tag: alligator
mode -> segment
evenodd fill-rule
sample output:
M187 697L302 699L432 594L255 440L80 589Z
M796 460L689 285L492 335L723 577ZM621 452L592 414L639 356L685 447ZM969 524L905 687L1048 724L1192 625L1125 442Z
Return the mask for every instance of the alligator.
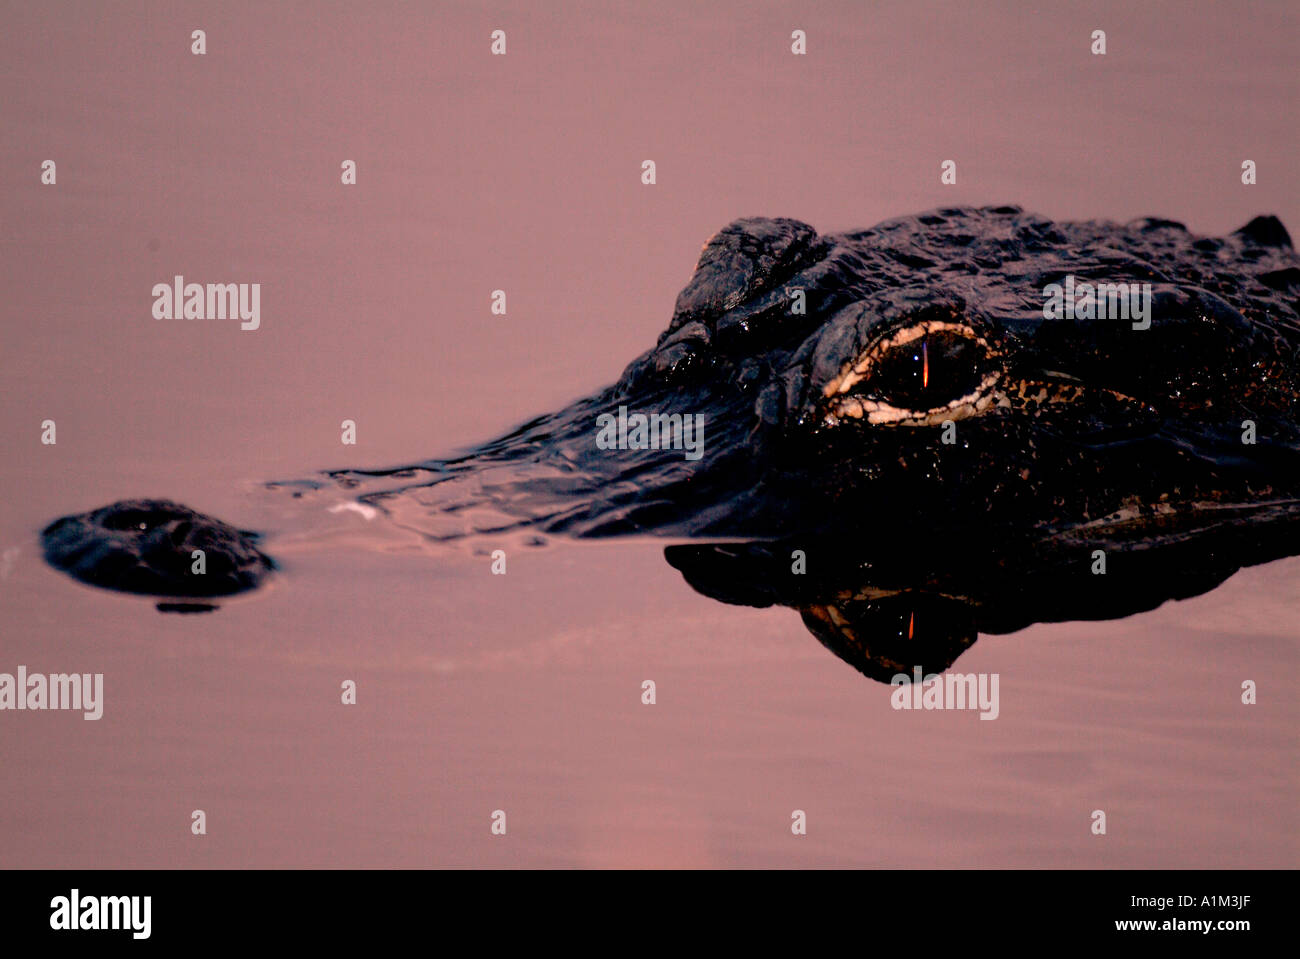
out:
M1007 632L1044 619L1113 618L1212 588L1238 568L1293 554L1300 513L1300 262L1279 219L1261 215L1226 237L1197 236L1172 220L1056 222L1012 206L944 209L890 220L866 230L823 235L794 218L737 219L709 239L661 337L608 388L459 455L380 470L342 469L266 486L306 501L324 496L433 544L524 531L582 537L653 535L673 538L665 556L696 590L725 602L796 607L817 638L868 676L885 680L898 667L946 668L982 632ZM139 499L56 520L42 532L47 562L86 583L163 598L167 610L256 588L276 567L257 536L168 500ZM1150 312L1138 323L1114 292L1143 293ZM696 457L679 441L696 421ZM207 567L197 576L190 557L202 549Z

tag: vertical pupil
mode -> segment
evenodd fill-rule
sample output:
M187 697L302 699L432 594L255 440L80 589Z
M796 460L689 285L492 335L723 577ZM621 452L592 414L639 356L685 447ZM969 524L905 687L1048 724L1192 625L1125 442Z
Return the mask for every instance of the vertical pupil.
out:
M944 331L924 335L889 351L877 361L874 372L862 382L862 391L896 405L912 408L929 408L968 393L979 384L982 351L977 343L968 337Z
M902 366L901 375L908 385L914 388L920 388L927 385L929 368L929 353L927 339L922 337L909 345L905 352L906 359Z

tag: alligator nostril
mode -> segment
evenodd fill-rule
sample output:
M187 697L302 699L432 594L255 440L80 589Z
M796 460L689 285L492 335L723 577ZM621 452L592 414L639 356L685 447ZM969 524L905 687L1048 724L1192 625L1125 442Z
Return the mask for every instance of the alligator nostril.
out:
M100 521L103 528L116 531L141 530L146 530L151 526L152 518L139 510L112 510L104 513Z

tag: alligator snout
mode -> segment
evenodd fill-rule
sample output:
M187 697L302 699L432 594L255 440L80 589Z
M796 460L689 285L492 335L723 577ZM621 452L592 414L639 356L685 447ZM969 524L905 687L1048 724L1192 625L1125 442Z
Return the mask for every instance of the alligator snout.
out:
M257 548L258 534L241 530L169 500L139 499L118 502L92 511L59 519L45 528L42 534L45 558L53 566L86 583L123 592L170 597L209 597L228 596L256 588L275 567L274 562Z

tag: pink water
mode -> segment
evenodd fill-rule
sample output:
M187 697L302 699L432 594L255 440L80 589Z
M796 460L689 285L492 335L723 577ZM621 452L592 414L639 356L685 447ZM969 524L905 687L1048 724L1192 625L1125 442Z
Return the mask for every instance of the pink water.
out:
M939 866L1295 866L1300 858L1296 692L1300 558L1242 572L1215 592L1119 622L1041 626L979 641L958 666L1001 675L1001 716L891 710L888 693L821 649L791 611L726 608L689 590L652 542L510 544L506 577L470 548L431 554L336 544L278 552L286 567L270 589L205 616L160 616L148 602L80 587L42 564L36 534L49 519L134 495L168 496L232 522L286 533L250 485L338 466L385 465L450 452L607 384L661 332L705 238L737 215L790 215L832 232L939 205L1013 202L1053 218L1173 217L1200 233L1225 233L1263 211L1300 226L1295 11L1282 4L1003 5L871 4L493 4L490 11L457 4L4 4L0 12L0 200L5 294L0 355L0 671L103 672L106 704L98 723L72 713L0 712L0 866L838 865ZM261 282L263 325L152 320L152 286L178 274L198 282ZM340 446L340 420L357 421L359 445ZM943 159L958 161L958 186L939 186ZM1089 33L1107 30L1109 54L1090 56ZM489 55L489 33L506 29L508 55ZM789 53L794 28L808 31L808 56ZM1259 185L1240 184L1241 160L1257 161ZM339 184L342 160L358 162L358 185ZM507 290L508 315L490 313L491 290ZM793 809L808 812L808 836L790 834ZM57 186L40 185L42 160L57 161ZM191 30L207 30L207 54L190 54ZM1108 835L1091 835L1091 811L1107 811ZM642 160L657 161L658 184L640 184ZM507 836L489 833L493 810L507 811ZM208 835L190 834L193 809L207 812ZM57 446L39 442L44 419L57 421ZM346 679L358 683L358 705L339 704ZM641 705L642 680L657 682L657 704ZM1258 704L1239 702L1246 679L1259 684Z

